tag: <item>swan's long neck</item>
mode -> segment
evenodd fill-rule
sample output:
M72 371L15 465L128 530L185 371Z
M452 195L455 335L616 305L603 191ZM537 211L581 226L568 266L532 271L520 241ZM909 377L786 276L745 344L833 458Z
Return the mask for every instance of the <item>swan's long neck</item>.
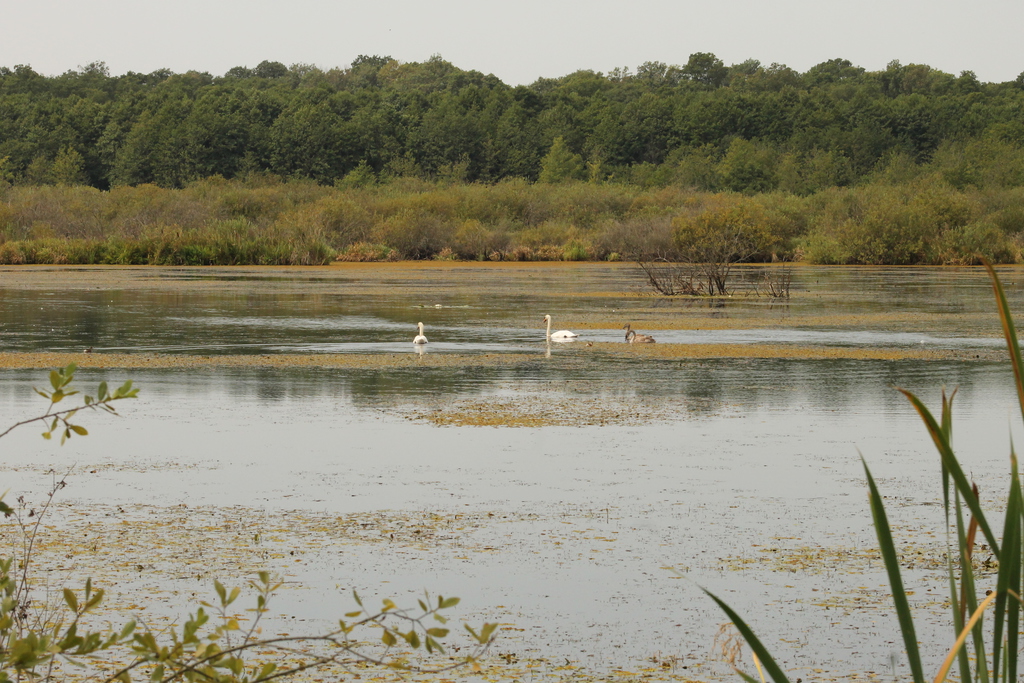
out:
M546 337L550 338L551 334L551 320L550 316L547 316L546 319L547 326L546 329Z

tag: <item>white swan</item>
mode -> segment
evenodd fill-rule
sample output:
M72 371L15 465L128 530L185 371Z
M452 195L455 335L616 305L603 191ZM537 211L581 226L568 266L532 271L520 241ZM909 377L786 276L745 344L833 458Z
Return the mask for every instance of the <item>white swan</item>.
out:
M421 321L417 324L418 328L418 334L414 338L413 343L418 345L421 344L427 344L428 342L427 338L423 335L424 329L424 325Z
M580 336L573 332L566 330L562 330L551 333L551 315L545 315L543 320L547 323L546 334L546 338L552 341L564 342L565 341L572 341L578 338Z

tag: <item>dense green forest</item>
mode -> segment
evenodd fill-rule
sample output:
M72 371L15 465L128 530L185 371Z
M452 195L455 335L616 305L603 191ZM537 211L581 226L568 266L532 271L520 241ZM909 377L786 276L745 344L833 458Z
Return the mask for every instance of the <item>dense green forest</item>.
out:
M732 212L771 227L771 238L754 255L840 263L972 263L977 251L1002 261L1021 260L1024 220L1024 74L1008 83L982 83L969 71L956 76L921 65L893 63L874 73L837 58L800 72L751 60L728 66L712 54L697 53L682 67L653 62L604 74L586 71L512 87L493 76L462 70L438 57L417 64L361 55L349 67L328 70L273 62L231 69L225 74L155 72L112 76L101 62L49 78L24 65L0 69L0 261L141 262L323 262L342 252L352 258L631 258L641 253L679 255L685 223ZM188 242L207 244L197 254L168 256ZM262 245L251 253L238 246L239 240ZM115 256L112 243L137 250Z

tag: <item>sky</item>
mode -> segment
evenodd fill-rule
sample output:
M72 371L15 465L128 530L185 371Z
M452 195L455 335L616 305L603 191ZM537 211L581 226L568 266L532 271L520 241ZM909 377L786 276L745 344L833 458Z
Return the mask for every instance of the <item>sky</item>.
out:
M635 68L648 60L683 65L694 52L712 52L728 65L753 58L765 64L780 63L802 72L823 61L842 57L870 71L882 70L892 60L929 66L956 75L970 69L984 82L1011 81L1024 71L1024 0L667 0L519 0L515 2L484 0L359 0L173 0L0 0L4 28L0 44L0 66L28 65L44 75L56 75L95 62L105 62L112 75L168 69L177 73L193 70L221 75L234 66L253 67L265 60L330 68L348 66L357 55L388 55L402 62L421 62L436 54L463 69L491 73L510 85L529 84L540 78L555 78L583 69L606 73L615 67Z

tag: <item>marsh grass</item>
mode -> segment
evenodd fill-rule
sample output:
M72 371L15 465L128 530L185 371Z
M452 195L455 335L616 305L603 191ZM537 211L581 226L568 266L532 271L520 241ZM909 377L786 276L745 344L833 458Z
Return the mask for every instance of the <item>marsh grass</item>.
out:
M1024 245L1024 211L1020 210L1021 188L956 188L940 178L916 178L898 186L869 185L825 190L806 197L778 191L754 195L704 191L687 186L651 187L636 184L576 182L534 184L517 178L492 184L431 182L402 177L383 184L326 186L307 180L255 175L241 179L206 178L175 190L152 185L120 186L104 192L87 186L0 186L0 263L273 264L323 263L346 253L345 260L431 259L448 249L458 260L557 261L665 258L704 262L709 257L686 238L687 226L713 224L723 230L742 216L764 233L763 244L736 257L741 261L797 260L841 264L975 264L978 252L993 262L1019 262Z
M153 227L134 239L119 235L101 238L48 237L40 239L11 240L0 243L0 264L8 265L29 264L56 264L169 265L173 266L218 265L320 265L334 261L338 253L317 230L277 228L259 229L243 218L214 222L202 230L168 226Z
M952 406L955 393L948 395L943 390L938 420L915 394L899 388L918 412L939 455L947 536L946 568L950 609L949 620L954 643L932 681L942 683L955 666L961 681L988 683L1016 680L1019 662L1021 597L1024 574L1024 505L1016 452L1010 447L1010 476L999 538L996 534L997 525L989 521L979 502L978 489L967 476L952 448ZM915 683L924 683L925 677L913 616L900 568L899 556L880 492L868 466L864 461L871 511L892 594L893 604L903 638L904 653ZM993 288L1014 375L1021 413L1024 419L1024 368L1015 327L1002 285L992 265L985 261ZM788 683L788 677L744 619L713 593L705 591L724 611L754 653L755 660L775 683ZM979 532L998 565L995 587L987 589L987 596L979 600L979 579L972 560ZM732 664L739 675L750 683L758 681Z

